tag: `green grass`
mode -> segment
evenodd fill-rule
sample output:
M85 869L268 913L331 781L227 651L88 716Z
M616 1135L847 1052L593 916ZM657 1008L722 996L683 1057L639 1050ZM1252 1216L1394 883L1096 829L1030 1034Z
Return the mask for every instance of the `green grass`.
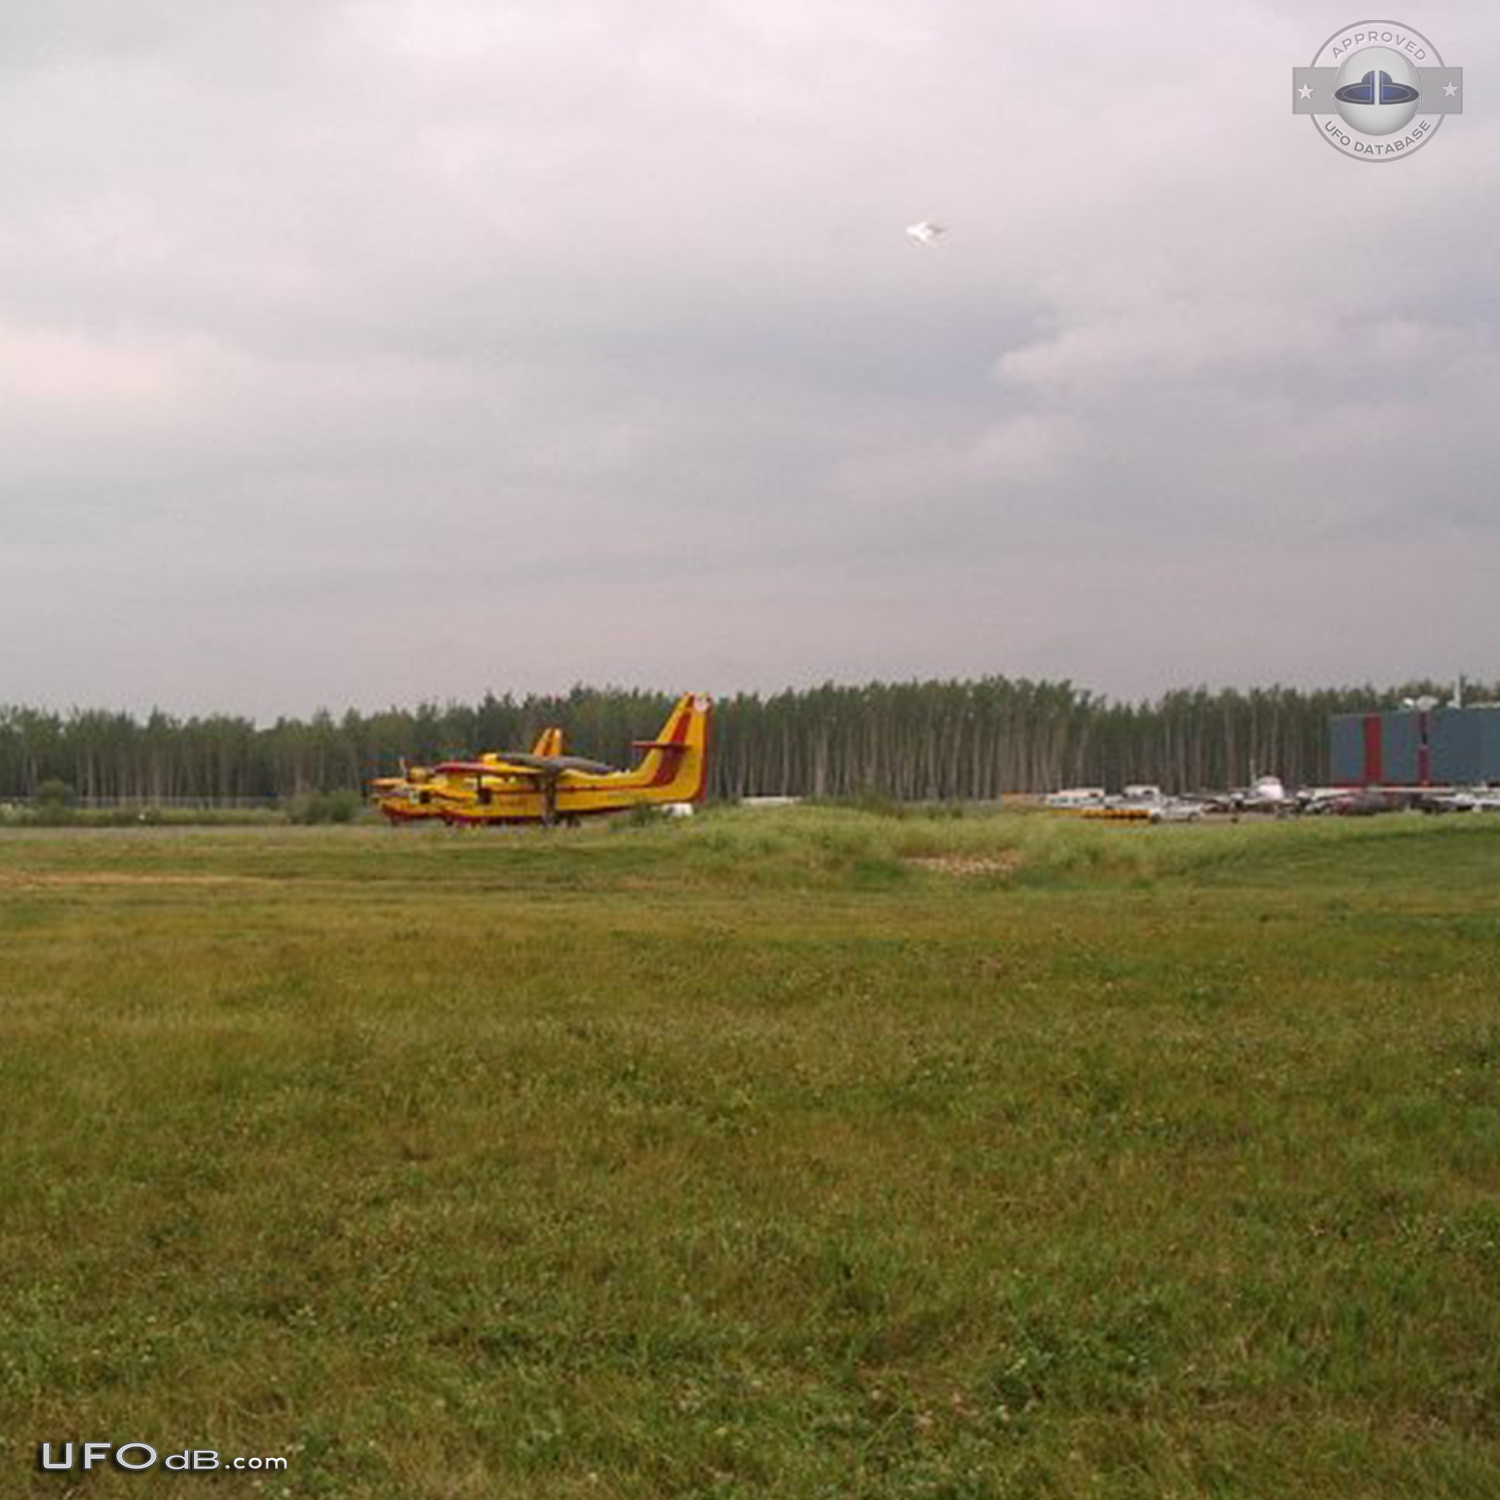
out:
M0 849L0 1493L24 1495L558 1496L1482 1496L1500 1483L1500 819L1391 819L1144 828L1023 815L919 816L801 808L566 832L350 828L9 830ZM72 1437L288 1457L283 1475L36 1474L36 1443Z

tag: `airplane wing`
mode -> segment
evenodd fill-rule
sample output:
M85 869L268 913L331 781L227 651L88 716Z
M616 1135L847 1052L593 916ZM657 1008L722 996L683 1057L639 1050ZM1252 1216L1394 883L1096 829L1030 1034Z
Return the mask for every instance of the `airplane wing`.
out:
M455 761L443 762L432 769L438 774L462 776L468 775L477 776L523 776L541 778L545 776L546 770L498 759L491 761Z
M594 775L613 774L617 769L604 763L573 756L540 756L517 752L504 752L493 759L478 761L447 761L433 768L436 773L463 776L497 776L522 777L540 781L555 780L572 772L580 772Z
M591 774L610 774L616 769L604 763L574 756L546 756L507 752L504 761L506 767L524 768L539 774L559 775L571 771L585 772Z

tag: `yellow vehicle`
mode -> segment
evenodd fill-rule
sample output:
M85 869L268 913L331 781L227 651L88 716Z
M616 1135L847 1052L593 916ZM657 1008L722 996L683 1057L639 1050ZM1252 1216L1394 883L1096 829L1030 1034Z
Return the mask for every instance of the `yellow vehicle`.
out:
M702 800L706 787L710 699L691 693L679 698L656 740L634 742L642 757L632 769L622 770L576 756L560 754L505 754L496 759L445 762L433 768L431 797L448 823L465 826L494 823L538 822L546 825L624 811L641 805L691 804Z
M403 760L400 776L374 779L370 784L371 794L378 808L393 824L441 818L450 802L474 798L478 789L469 777L448 778L439 768L416 767L407 768ZM559 726L543 728L530 753L532 757L556 757L563 755L563 731ZM498 752L484 752L479 759L481 763L498 767L505 763Z

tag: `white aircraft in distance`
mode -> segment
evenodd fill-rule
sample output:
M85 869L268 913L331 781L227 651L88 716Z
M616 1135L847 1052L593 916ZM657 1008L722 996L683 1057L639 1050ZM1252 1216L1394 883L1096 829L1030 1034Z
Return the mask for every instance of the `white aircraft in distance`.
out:
M1256 776L1251 787L1235 794L1241 807L1259 810L1280 810L1295 802L1295 798L1289 798L1281 778L1272 774Z
M1288 793L1280 776L1267 774L1257 776L1250 787L1235 788L1228 792L1209 796L1204 801L1214 811L1238 813L1266 813L1279 815L1301 811L1305 800Z
M924 220L906 227L905 232L907 236L924 245L929 246L935 244L938 237L946 232L946 226L928 220Z

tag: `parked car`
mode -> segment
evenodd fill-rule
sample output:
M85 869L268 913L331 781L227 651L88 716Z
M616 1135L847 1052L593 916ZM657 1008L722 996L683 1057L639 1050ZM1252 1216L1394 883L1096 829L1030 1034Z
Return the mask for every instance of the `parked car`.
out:
M1398 795L1383 791L1364 790L1354 791L1332 800L1323 807L1324 812L1345 816L1366 816L1401 810L1404 800Z

